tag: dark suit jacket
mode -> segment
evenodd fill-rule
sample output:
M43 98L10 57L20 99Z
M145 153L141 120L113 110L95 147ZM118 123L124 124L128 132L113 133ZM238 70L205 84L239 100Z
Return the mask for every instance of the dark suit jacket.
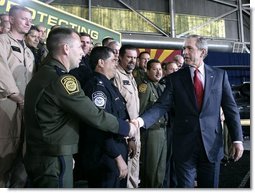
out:
M87 55L84 57L82 57L82 61L80 63L78 68L73 68L75 69L70 70L69 74L70 74L76 77L76 78L80 83L83 90L86 83L93 75L93 71L89 62L89 56Z
M195 97L194 89L189 67L186 67L170 75L166 79L166 88L161 96L151 109L147 111L141 116L145 123L145 127L148 128L161 116L173 106L175 113L174 117L170 117L173 121L172 130L173 128L173 153L175 160L180 160L184 161L189 159L194 149L197 139L201 136L207 156L210 162L214 162L223 158L223 145L222 128L220 118L220 107L222 107L230 134L232 141L243 141L239 112L233 96L226 71L211 66L205 65L205 83L203 104L201 112L198 110Z

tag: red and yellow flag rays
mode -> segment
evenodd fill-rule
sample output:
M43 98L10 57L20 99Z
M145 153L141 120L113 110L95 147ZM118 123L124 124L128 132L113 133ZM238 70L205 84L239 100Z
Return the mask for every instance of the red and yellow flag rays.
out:
M139 48L138 50L138 54L144 51L146 51L150 53L151 59L158 59L161 63L164 62L168 62L172 61L174 56L178 54L181 54L181 50L171 50L157 49Z

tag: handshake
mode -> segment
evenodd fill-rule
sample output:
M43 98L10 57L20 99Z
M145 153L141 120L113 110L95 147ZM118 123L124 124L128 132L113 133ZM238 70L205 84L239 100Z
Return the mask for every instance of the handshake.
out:
M129 134L130 139L131 138L137 136L137 132L138 133L141 126L139 125L141 125L138 120L139 118L131 120L129 122L130 129Z

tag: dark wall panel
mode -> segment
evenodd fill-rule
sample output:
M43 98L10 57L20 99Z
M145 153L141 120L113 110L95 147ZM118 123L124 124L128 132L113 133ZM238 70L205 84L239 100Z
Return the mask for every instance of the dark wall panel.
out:
M225 13L230 11L234 9L233 7L208 0L174 0L174 9L176 14L182 14L212 17L218 17ZM169 14L169 4L170 0L121 0L130 6L137 11L141 10L142 11L144 10L156 12L163 12ZM224 18L226 27L225 29L226 33L226 39L239 39L238 30L238 15L236 11ZM128 9L123 5L117 0L91 0L92 6L113 7L113 8ZM244 31L245 41L250 42L250 15L245 14L243 19L244 25ZM57 4L77 4L88 8L88 0L56 0L52 3ZM237 0L224 0L223 2L231 3L232 4L236 4ZM250 0L242 0L242 3L246 3L246 4L250 3Z

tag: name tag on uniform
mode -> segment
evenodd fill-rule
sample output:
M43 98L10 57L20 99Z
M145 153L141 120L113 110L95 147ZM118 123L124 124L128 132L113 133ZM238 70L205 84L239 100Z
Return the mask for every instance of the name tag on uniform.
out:
M123 85L130 85L130 81L128 80L123 80Z
M17 52L21 53L21 52L20 48L15 46L11 46L12 50Z

